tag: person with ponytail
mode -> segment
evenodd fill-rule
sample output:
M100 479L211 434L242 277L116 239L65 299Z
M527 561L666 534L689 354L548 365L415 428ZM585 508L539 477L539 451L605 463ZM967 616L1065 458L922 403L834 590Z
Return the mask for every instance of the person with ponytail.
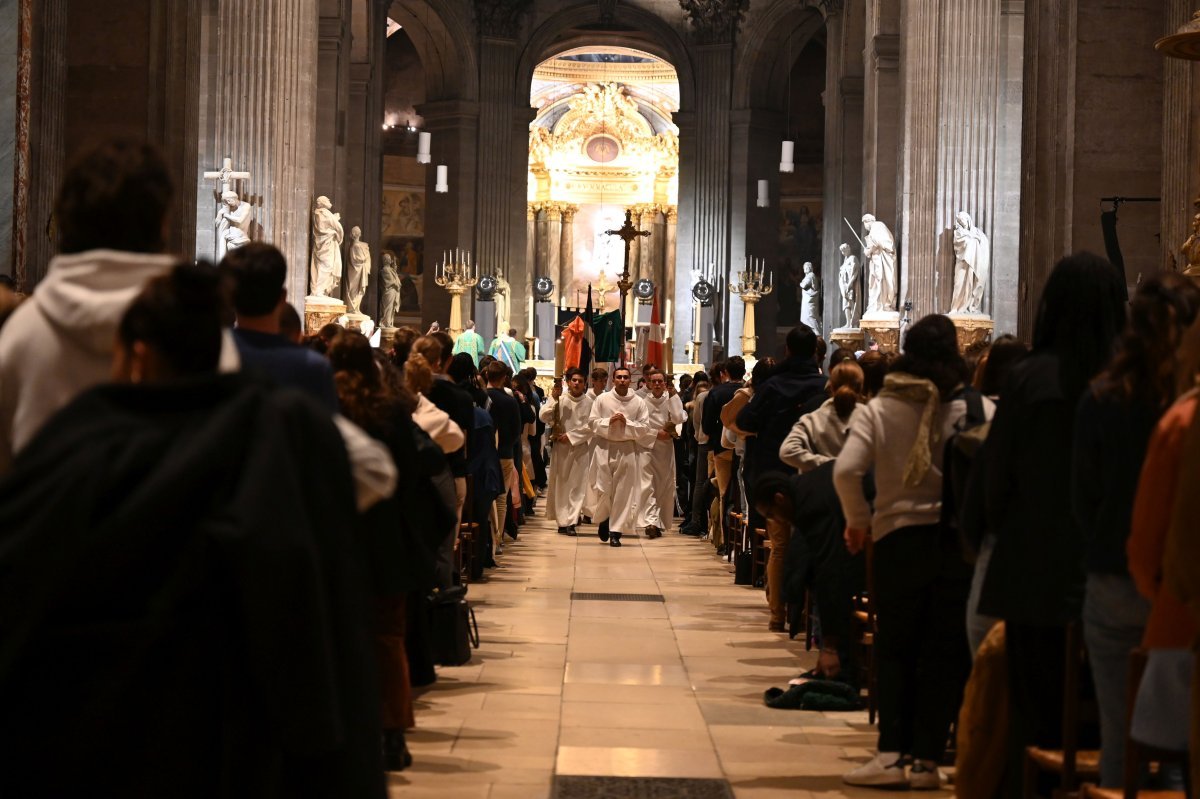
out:
M859 404L867 400L863 395L864 374L862 368L851 358L835 364L831 369L828 390L831 396L817 410L803 416L795 424L780 448L778 459L802 472L808 472L829 461L835 460L848 436L851 417Z
M181 263L146 283L117 322L110 383L89 389L46 421L0 488L0 707L0 745L6 756L0 775L0 796L69 795L208 797L250 785L255 796L383 796L378 707L361 554L354 532L356 497L347 450L327 408L299 390L273 387L247 373L217 374L223 343L224 298L212 265Z
M937 789L942 784L938 766L945 752L949 728L957 713L970 665L964 618L972 573L954 536L947 536L941 526L943 443L958 430L970 407L964 396L969 376L958 347L955 325L944 315L928 315L911 326L904 340L904 354L893 365L878 396L853 411L849 435L834 465L834 481L846 519L845 540L852 554L863 550L868 529L873 540L874 584L872 588L877 622L876 645L880 730L877 757L845 776L843 781L853 785ZM864 490L864 478L872 472L876 491L873 507ZM994 405L980 396L983 415L990 419Z

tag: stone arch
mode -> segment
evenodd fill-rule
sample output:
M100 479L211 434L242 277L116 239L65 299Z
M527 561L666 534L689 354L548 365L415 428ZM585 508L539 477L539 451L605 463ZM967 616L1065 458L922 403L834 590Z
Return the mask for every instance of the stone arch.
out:
M735 57L732 107L736 109L753 108L775 108L785 95L787 80L793 66L783 55L790 50L794 60L807 45L823 36L827 17L819 0L810 0L808 6L797 11L794 1L776 0L739 35L738 51Z
M573 29L598 24L597 5L589 3L564 10L552 15L536 29L519 58L516 77L516 94L527 97L535 69L540 63L562 51L582 46L607 45L631 46L630 35L619 30L603 30L589 31L563 39L563 34ZM694 105L696 89L693 69L686 45L677 31L657 15L633 6L617 5L612 24L636 33L648 34L647 38L637 37L636 47L674 65L679 82L681 111L691 110Z
M466 19L450 3L433 3L428 0L392 0L387 14L403 26L417 50L426 75L426 102L449 99L478 100L478 55L471 43L475 41L474 27L470 20Z

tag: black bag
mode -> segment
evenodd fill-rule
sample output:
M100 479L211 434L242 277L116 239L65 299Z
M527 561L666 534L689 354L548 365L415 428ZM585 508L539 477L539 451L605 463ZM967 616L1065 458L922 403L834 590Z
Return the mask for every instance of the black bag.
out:
M749 550L737 552L734 558L735 572L735 585L750 585L753 566L753 553Z
M435 591L427 597L429 603L431 640L435 664L443 666L461 666L471 661L471 647L478 648L480 644L478 628L474 612L465 597L466 586L456 586L444 591Z
M945 442L943 453L943 486L940 525L944 534L959 538L963 528L961 516L965 502L970 473L977 455L984 443L990 430L990 423L986 415L982 395L973 388L966 388L957 395L965 400L968 410L956 425L956 431Z

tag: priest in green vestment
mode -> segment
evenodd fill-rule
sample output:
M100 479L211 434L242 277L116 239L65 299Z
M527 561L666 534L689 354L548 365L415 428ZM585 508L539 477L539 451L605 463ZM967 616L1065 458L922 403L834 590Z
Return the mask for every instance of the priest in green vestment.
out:
M477 369L486 343L479 334L475 332L475 324L473 320L468 320L463 331L455 341L452 354L465 353L470 355Z
M500 334L493 341L489 350L489 354L509 366L514 373L519 372L526 357L526 348L515 337L516 329L511 329L505 334Z

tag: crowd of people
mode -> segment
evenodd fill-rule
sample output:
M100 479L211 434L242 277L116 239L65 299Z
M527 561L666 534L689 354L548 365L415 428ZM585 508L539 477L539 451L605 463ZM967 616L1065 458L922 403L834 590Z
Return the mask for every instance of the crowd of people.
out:
M55 207L60 250L33 296L0 295L0 794L53 797L80 790L127 795L384 796L384 773L411 765L404 732L414 725L413 690L436 680L428 608L431 598L498 565L538 506L563 537L592 533L614 549L632 534L651 541L670 531L707 540L720 555L740 554L748 531L763 531L767 630L810 635L819 646L816 666L802 678L864 688L868 666L879 716L878 754L844 776L855 786L937 789L956 720L960 796L1021 796L1024 747L1061 745L1071 630L1081 630L1099 719L1100 785L1122 786L1126 735L1167 751L1187 750L1198 580L1193 479L1200 471L1196 378L1200 363L1200 288L1171 272L1144 279L1130 299L1115 267L1088 253L1066 257L1053 269L1038 307L1031 348L1009 335L962 356L952 320L931 314L907 328L902 354L834 349L803 323L789 332L781 360L728 358L678 380L654 366L571 368L546 391L511 331L485 356L481 338L401 327L383 347L335 324L307 337L284 289L289 266L277 248L253 241L229 251L220 264L189 263L164 251L173 188L160 155L145 146L116 142L88 151L67 173ZM1146 670L1127 719L1130 656L1145 650ZM1152 776L1169 787L1185 779L1166 766ZM971 719L1003 707L983 734ZM873 664L861 656L864 634L873 633ZM1004 679L982 668L1002 662ZM867 603L873 630L858 621Z

